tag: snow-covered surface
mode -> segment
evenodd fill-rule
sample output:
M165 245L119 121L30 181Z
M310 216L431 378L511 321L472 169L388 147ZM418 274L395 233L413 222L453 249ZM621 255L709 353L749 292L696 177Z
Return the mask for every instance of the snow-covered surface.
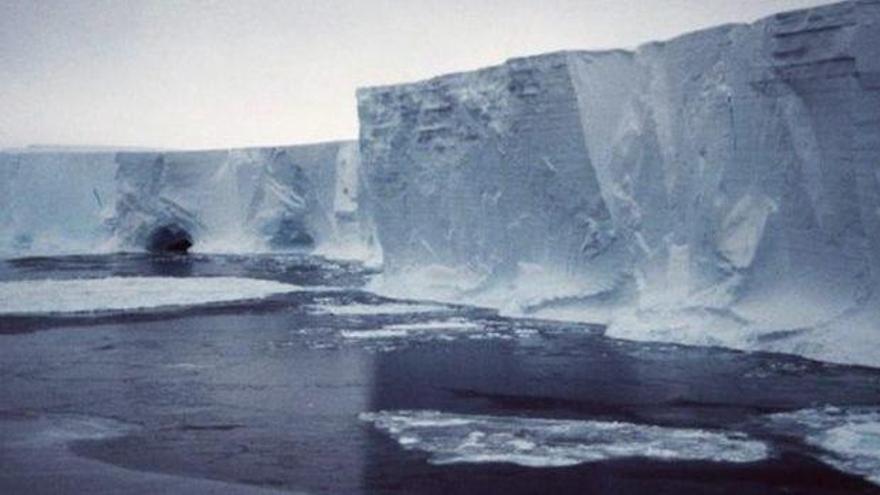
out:
M607 323L616 337L790 352L824 360L880 366L880 319L872 319L880 305L880 109L880 1L850 1L774 16L750 25L729 25L639 47L636 51L562 52L511 60L495 67L408 84L362 89L358 93L363 165L387 272L374 288L381 293L492 306L509 313Z
M821 409L811 409L772 415L773 422L794 429L797 433L805 436L807 442L823 450L822 460L840 470L861 476L880 486L880 409L859 409L847 410L831 407Z
M274 281L229 277L196 277L184 278L162 277L112 277L97 279L48 280L35 280L0 282L0 314L70 313L133 310L161 307L189 306L210 303L257 299L276 294L298 291L299 287Z
M669 461L689 460L738 463L757 462L769 456L767 446L742 434L691 429L682 429L618 422L540 419L515 417L468 415L429 411L389 411L361 414L360 418L391 436L405 449L422 451L430 454L430 462L437 464L468 463L509 463L532 467L557 467L624 458L638 457Z

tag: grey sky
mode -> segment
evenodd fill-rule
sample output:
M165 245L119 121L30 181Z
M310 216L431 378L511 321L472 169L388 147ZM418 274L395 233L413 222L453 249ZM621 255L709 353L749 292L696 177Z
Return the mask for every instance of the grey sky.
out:
M824 4L823 0L229 0L0 0L0 148L27 144L124 145L194 148L299 143L357 136L355 87L405 81L497 63L510 57L562 49L626 48L721 23L754 20L781 10Z

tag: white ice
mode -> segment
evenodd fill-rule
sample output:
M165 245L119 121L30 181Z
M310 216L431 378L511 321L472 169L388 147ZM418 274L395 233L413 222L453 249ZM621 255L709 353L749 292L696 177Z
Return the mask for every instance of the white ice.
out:
M423 451L430 454L430 462L437 464L494 462L515 464L532 467L558 467L623 458L638 457L662 460L683 460L743 463L760 461L768 456L768 446L739 433L673 428L618 422L543 419L499 416L465 415L432 411L384 411L360 414L360 418L391 436L405 449Z
M373 330L361 330L343 331L339 334L346 339L360 340L373 339L387 339L404 338L414 336L427 337L436 337L442 340L449 338L454 334L477 332L483 328L480 324L458 318L415 323L396 324L386 325L381 328Z
M823 461L842 471L861 476L875 484L880 485L880 410L875 408L846 410L832 407L817 409L808 409L789 413L775 414L770 417L775 423L799 429L799 433L804 435L807 442L824 450L825 454L821 457Z
M409 323L388 325L385 328L389 330L397 330L411 332L419 332L445 330L458 331L473 331L483 328L477 323L458 318L451 318L453 319L438 320L416 323Z
M151 233L163 225L176 224L192 235L194 251L208 253L247 253L310 249L325 255L374 261L382 258L370 242L371 232L358 203L357 142L332 142L313 145L190 152L112 152L90 153L54 152L0 152L0 257L50 255L143 250Z
M85 312L131 310L161 307L186 306L229 301L259 299L275 294L286 293L301 290L297 286L273 281L230 277L201 277L183 278L161 277L111 277L98 279L51 280L32 280L0 282L0 314L80 313Z
M355 303L351 304L324 304L313 306L313 312L343 316L387 315L426 313L449 311L449 306L423 304L390 303L386 304L362 304Z
M880 290L880 75L880 3L847 1L769 17L752 24L727 25L624 51L572 51L517 58L495 66L409 83L358 90L361 162L386 269L374 288L383 294L492 306L505 312L610 324L612 336L786 352L829 361L880 366L880 320L876 319Z

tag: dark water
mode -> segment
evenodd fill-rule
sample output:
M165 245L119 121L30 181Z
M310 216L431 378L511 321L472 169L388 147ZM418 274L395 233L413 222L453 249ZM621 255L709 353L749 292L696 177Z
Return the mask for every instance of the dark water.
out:
M118 255L17 260L0 265L1 280L146 275L255 277L334 289L274 296L258 303L221 304L175 311L72 317L0 317L0 493L48 493L78 490L62 483L77 458L101 462L88 464L101 480L91 491L151 493L150 485L135 484L136 473L165 473L179 478L223 481L220 492L260 488L326 494L371 493L504 493L877 493L877 487L860 478L837 471L817 460L819 453L796 436L768 427L767 414L826 406L880 406L880 373L869 369L822 364L797 358L655 344L628 343L605 338L598 327L499 317L490 311L464 307L439 308L434 312L388 315L335 315L315 308L355 304L383 305L392 302L360 290L371 274L357 266L301 256L221 256L165 257ZM739 463L626 458L561 467L533 468L501 463L432 464L426 451L402 448L394 439L357 418L361 412L429 409L460 414L610 421L745 433L770 445L767 460ZM439 318L475 323L480 331L418 332L406 337L360 339L355 335L393 325L433 321ZM58 441L71 418L111 421L131 428L123 435ZM181 488L212 493L216 485ZM59 442L69 446L71 455L56 454ZM105 477L100 466L125 468Z

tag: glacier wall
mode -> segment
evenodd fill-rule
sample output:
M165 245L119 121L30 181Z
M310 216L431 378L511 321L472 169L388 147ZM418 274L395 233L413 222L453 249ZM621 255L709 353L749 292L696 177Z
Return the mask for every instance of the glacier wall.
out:
M856 0L817 8L781 14L750 25L729 25L641 47L634 51L566 52L511 60L496 67L408 84L359 90L361 160L387 269L378 291L483 304L522 314L606 322L612 336L792 352L822 359L880 365L880 142L880 1Z
M360 256L370 252L370 229L359 207L357 142L337 142L311 145L248 149L182 152L54 153L40 152L0 153L0 229L4 240L0 254L14 256L144 250L157 230L169 227L182 230L192 237L195 250L205 252L252 252L298 250Z
M826 360L880 366L880 177L880 0L852 0L838 4L780 14L749 25L728 25L625 51L571 51L514 59L499 66L407 84L359 89L360 141L273 148L187 152L0 153L0 257L145 249L157 231L170 226L191 237L198 252L305 250L330 256L384 261L384 273L373 288L382 293L410 298L438 299L497 307L509 313L604 323L615 337L789 352Z
M27 153L0 153L0 255L12 255L17 252L38 255L83 252L101 248L108 237L108 231L103 221L110 215L116 201L117 193L114 181L116 166L114 153L99 153L31 152Z

